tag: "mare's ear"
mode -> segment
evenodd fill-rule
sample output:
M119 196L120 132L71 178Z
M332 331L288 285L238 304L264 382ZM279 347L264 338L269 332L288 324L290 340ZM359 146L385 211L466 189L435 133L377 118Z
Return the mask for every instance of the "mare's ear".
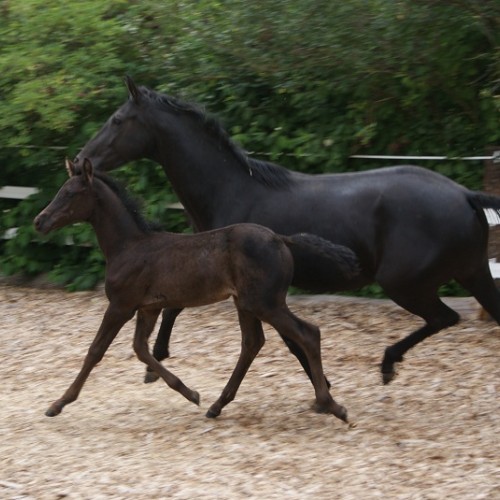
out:
M82 172L85 180L88 184L91 184L93 179L93 167L91 161L87 158L85 158L83 162Z
M139 104L141 97L141 92L139 88L128 74L125 77L125 83L127 87L129 93L129 97L137 104Z
M68 173L69 177L73 177L76 173L76 168L73 162L67 158L65 160L65 166Z

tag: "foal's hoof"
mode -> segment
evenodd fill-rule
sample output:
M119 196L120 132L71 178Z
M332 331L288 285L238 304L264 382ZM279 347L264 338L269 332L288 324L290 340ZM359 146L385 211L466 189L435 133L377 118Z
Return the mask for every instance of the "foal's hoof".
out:
M145 374L144 381L145 384L152 383L158 380L159 378L159 376L156 372L147 370Z
M209 418L215 418L219 416L222 410L214 406L216 405L212 405L206 413L206 417Z
M48 409L44 414L48 417L52 417L56 416L60 414L64 406L64 405L58 402L54 402Z
M333 401L332 403L324 404L320 404L316 401L313 405L313 409L316 413L325 414L332 414L338 418L346 423L348 423L347 409L341 405L340 405Z
M344 407L340 405L337 405L337 408L334 414L336 417L348 424L349 423L348 418L347 409Z
M196 391L192 391L192 394L190 400L192 402L199 406L200 404L200 396L198 392Z

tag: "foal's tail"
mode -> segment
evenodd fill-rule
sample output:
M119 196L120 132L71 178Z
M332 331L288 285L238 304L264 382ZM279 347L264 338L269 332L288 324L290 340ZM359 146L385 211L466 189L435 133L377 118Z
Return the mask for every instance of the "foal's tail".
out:
M491 218L494 219L496 223L500 224L500 196L493 195L479 191L469 191L467 194L467 198L469 202L474 208L479 209L485 209L490 211Z
M289 236L280 236L289 248L296 264L304 259L305 254L308 259L317 259L328 262L330 266L335 268L344 279L349 280L359 276L361 269L359 261L355 253L349 248L342 245L335 244L327 240L316 235L305 233L301 233Z

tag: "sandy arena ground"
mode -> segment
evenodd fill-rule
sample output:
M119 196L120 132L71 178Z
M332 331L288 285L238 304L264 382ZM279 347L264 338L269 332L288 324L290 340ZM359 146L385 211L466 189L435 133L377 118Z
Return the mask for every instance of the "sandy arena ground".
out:
M215 421L203 415L222 390L237 360L240 338L232 302L184 311L176 323L167 367L201 395L201 407L194 406L160 381L149 385L142 384L144 367L134 356L131 344L134 321L127 324L86 384L79 399L54 418L43 416L49 404L61 396L76 374L99 325L107 303L102 291L77 293L0 285L0 332L2 343L0 354L0 499L9 499L291 499L500 499L500 327L476 319L478 308L472 299L454 299L464 321L417 346L408 355L392 385L382 386L378 366L385 346L420 326L420 321L389 302L318 296L289 298L290 308L297 314L322 328L324 368L336 400L348 408L350 420L358 424L352 429L332 416L315 414L309 409L314 397L312 387L273 329L266 328L267 341L243 383L236 398Z

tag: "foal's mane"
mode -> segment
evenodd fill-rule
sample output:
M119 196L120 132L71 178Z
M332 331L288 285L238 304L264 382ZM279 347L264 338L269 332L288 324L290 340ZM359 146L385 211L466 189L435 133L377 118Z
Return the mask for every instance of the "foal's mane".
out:
M203 124L207 131L213 135L213 137L229 148L240 164L249 174L259 182L273 188L282 188L288 186L292 183L292 179L291 172L285 168L274 163L256 159L249 157L245 151L233 141L218 119L206 113L207 112L196 104L186 102L172 96L160 93L146 87L140 87L142 95L147 97L150 102L162 108L188 113L201 123Z
M122 184L105 173L101 171L94 170L94 177L103 182L106 186L110 188L119 199L133 219L141 231L148 233L154 232L162 230L161 224L155 222L147 221L142 214L142 210L140 202L136 199L133 198Z

